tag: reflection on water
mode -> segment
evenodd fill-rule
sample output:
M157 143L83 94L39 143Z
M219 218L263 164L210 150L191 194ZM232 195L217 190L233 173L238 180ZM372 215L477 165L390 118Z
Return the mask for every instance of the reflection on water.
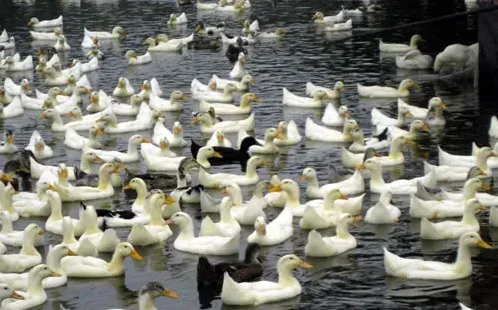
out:
M303 136L306 117L321 121L323 109L282 108L282 87L286 87L292 92L304 97L306 81L330 87L341 78L348 89L341 100L368 136L374 131L370 123L370 110L375 107L392 116L396 115L396 100L358 99L355 84L381 84L397 86L402 79L411 76L421 85L406 101L425 108L430 97L441 96L449 107L446 128L431 128L432 135L404 153L408 164L385 169L385 181L422 175L424 158L436 164L437 151L434 144L442 143L444 149L459 154L468 153L479 126L476 122L476 93L470 84L433 83L431 72L413 72L396 70L393 55L378 54L378 35L339 42L334 40L366 31L434 17L467 9L462 0L449 3L416 0L384 1L379 12L353 17L354 31L329 33L311 23L311 16L317 9L329 14L336 13L341 4L354 7L359 1L252 1L253 8L241 14L198 12L192 6L179 9L174 1L100 0L16 1L11 6L15 13L7 15L2 26L16 37L17 49L23 57L33 53L40 43L31 41L26 26L28 19L35 15L41 20L64 15L64 32L72 49L60 56L66 68L74 58L83 59L86 52L80 48L84 28L109 31L116 25L122 25L130 36L123 42L107 42L101 47L107 58L100 62L100 70L86 74L94 88L112 92L120 76L127 76L137 90L143 81L156 76L167 98L171 91L178 89L188 93L193 77L206 83L213 73L225 79L231 68L222 51L185 51L181 54L153 54L153 64L135 67L129 67L123 54L131 48L142 54L147 48L141 44L148 37L163 33L175 38L189 36L193 27L199 19L212 26L225 20L228 33L239 34L243 20L258 18L262 29L270 31L278 27L286 28L290 32L282 41L249 46L247 67L257 82L254 91L264 102L254 107L257 123L255 135L262 137L266 128L278 126L280 120L295 120ZM446 261L454 260L456 241L421 242L418 233L420 229L419 219L412 220L408 214L409 197L394 197L394 203L403 211L399 222L393 225L361 225L351 230L358 240L358 248L337 257L309 260L316 267L309 271L295 271L303 287L303 294L291 300L264 306L257 309L402 309L445 309L457 307L457 298L478 309L483 309L495 297L487 288L495 288L498 272L492 252L483 252L474 259L474 276L455 282L407 281L386 277L383 266L382 246L399 255ZM61 304L68 309L100 309L115 308L136 309L136 292L148 281L159 281L180 295L181 300L157 299L158 309L234 308L223 306L219 299L197 294L195 279L198 256L174 250L171 239L164 244L138 249L144 260L139 262L126 260L126 274L121 277L106 279L69 279L68 286L48 291L49 301L38 309L58 309ZM272 165L258 170L261 177L267 179L276 172L283 178L297 179L306 166L314 167L322 185L329 178L329 164L342 171L340 145L303 140L298 146L282 149L280 155L263 158ZM457 42L471 45L476 39L476 18L471 16L434 25L382 34L387 42L407 42L414 33L420 34L428 41L421 46L422 51L433 56L447 45ZM49 131L46 121L36 122L39 112L27 110L23 118L0 121L0 130L11 129L15 131L18 146L26 145L33 130L38 130L57 155L43 163L52 164L65 161L68 165L78 164L80 152L63 147L64 134ZM261 249L265 269L263 279L277 279L275 264L283 254L295 253L303 258L308 231L300 231L296 218L294 236L282 244ZM166 113L166 125L169 129L176 120L182 123L186 137L199 141L207 139L190 122L198 103L189 102L182 113ZM131 204L133 197L118 191L113 197L92 203L100 207L122 208ZM104 136L101 142L108 148L125 150L130 134ZM189 20L187 27L169 28L166 23L170 14L185 10ZM47 92L37 75L31 72L10 75L16 83L24 76L33 81L34 88ZM197 232L203 215L198 206L185 205L184 210L193 217ZM482 232L485 239L498 240L498 230L483 226ZM21 219L14 226L21 230L29 221L44 225L44 218ZM64 204L64 213L78 217L78 203ZM378 195L366 195L363 212L378 201ZM254 230L250 227L242 228L241 250L245 248L246 238ZM228 257L208 257L214 263L239 259L236 255ZM237 165L215 168L217 172L239 172ZM46 246L60 242L61 237L48 234ZM266 211L269 220L275 218L281 210L271 209ZM118 236L124 241L130 229L117 229ZM244 197L249 198L255 187L243 188ZM0 166L15 156L0 156ZM145 166L137 164L129 168L144 171ZM174 152L187 155L191 152L186 149ZM235 142L237 134L228 134L228 138ZM333 235L334 229L324 231L324 235ZM179 229L172 227L176 237ZM305 185L300 183L302 194Z

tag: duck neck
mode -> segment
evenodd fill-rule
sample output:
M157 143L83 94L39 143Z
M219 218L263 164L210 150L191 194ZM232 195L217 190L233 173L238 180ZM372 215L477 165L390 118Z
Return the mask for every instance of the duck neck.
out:
M140 295L138 299L139 309L140 310L156 310L157 308L155 306L153 298L149 295L151 294L145 293L147 294Z
M70 228L66 228L65 231L63 226L63 242L61 243L68 245L76 243L77 241L74 235L74 229L71 222Z
M323 204L324 208L326 211L333 212L340 212L341 210L335 204L335 200L336 202L337 198L329 196L328 196L324 199Z
M127 154L131 156L138 155L138 144L130 141L129 143L128 141Z
M146 201L147 190L145 186L137 186L135 189L137 196L135 202L136 203L140 205L144 205ZM144 183L143 185L145 185Z
M400 147L399 143L392 143L390 149L389 154L389 158L393 159L397 159L401 157L403 157L403 153L400 151Z
M43 295L41 296L46 295L46 294L42 286L42 279L39 274L35 274L31 273L28 276L28 284L27 295L31 297L32 297Z
M471 254L469 247L464 245L460 245L458 249L457 260L456 258L455 264L455 268L458 273L471 274L472 271Z
M254 161L249 161L247 165L246 173L246 177L249 178L255 178L257 175L257 163Z
M3 203L3 207L5 211L12 215L12 214L16 214L17 212L13 206L13 196L10 194L6 193L4 196Z
M385 185L385 182L382 176L382 174L380 170L373 170L375 171L371 171L371 174L370 183L373 184L382 186Z
M284 287L289 285L296 281L292 274L292 270L285 266L278 266L277 269L278 269L279 281L278 280L279 286Z
M117 251L116 250L113 254L112 258L108 265L108 271L111 272L121 271L124 270L124 261L125 257L124 257Z
M293 190L291 191L287 191L285 192L287 195L286 205L295 206L301 205L300 204L299 190L297 192Z
M243 95L240 100L240 108L246 109L250 107L251 106L251 102L249 101L248 96Z
M475 215L475 211L473 209L466 206L464 208L463 216L461 222L466 225L473 225L471 226L479 225L479 223Z
M186 240L190 240L196 238L194 237L194 233L193 224L191 220L186 223L183 224L180 228L179 238Z
M307 177L307 183L308 189L314 189L312 190L319 189L319 183L316 175L312 175L312 176Z
M40 255L34 246L35 237L29 234L24 233L23 241L21 251L20 249L20 254L25 255L29 255L31 256L36 255Z
M59 221L63 219L63 217L61 209L61 201L57 199L51 199L50 201L51 213L50 217L47 219L47 223L49 221Z
M487 161L488 157L481 154L477 154L476 157L476 166L482 171L486 173L487 169L488 171Z
M463 190L464 201L466 201L470 199L475 198L477 191L477 189L469 186L465 186Z
M227 204L226 206L221 205L223 206L220 209L220 222L223 223L230 223L233 219L231 215L230 208L231 210L231 204Z
M160 201L151 201L150 210L151 225L164 225L165 223L164 219L162 217L162 205Z
M197 156L197 162L202 166L205 168L210 168L211 165L208 160L207 155L203 152L199 152Z
M347 143L348 142L352 140L351 129L349 127L345 126L344 125L343 131L344 139Z
M54 250L53 250L48 253L46 261L47 266L57 273L59 273L63 272L62 268L61 267L61 261L62 257L58 257L55 252Z
M229 193L229 195L231 198L234 206L241 206L243 202L242 199L242 195L240 190L234 190L234 191ZM257 190L254 194L256 196L257 194Z
M80 170L88 174L91 174L92 172L91 162L89 159L82 155L80 162Z
M348 223L345 221L340 221L337 226L336 229L336 234L338 238L343 239L347 239L353 236L349 233L348 227Z
M109 180L110 182L110 173L105 171L100 171L99 174L99 180L98 187L100 190L104 190L108 188L110 185Z
M62 119L59 113L55 113L53 117L53 120L52 127L62 127L64 124Z
M2 229L0 230L0 234L5 234L12 233L13 231L13 226L12 221L9 216L9 218L2 221Z

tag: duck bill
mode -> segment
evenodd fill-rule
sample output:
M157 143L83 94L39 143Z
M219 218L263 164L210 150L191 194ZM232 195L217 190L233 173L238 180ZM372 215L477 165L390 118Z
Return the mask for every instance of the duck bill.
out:
M284 138L285 140L285 138L282 133L278 132L276 136L275 137L275 138L283 140Z
M57 193L57 188L52 184L51 183L48 187L48 189L53 190L51 191L56 191Z
M448 109L444 102L442 100L441 103L441 107L443 110L447 110Z
M188 96L184 94L185 95L183 95L180 97L181 99L186 101L189 100Z
M40 235L44 235L45 233L46 232L42 230L37 234Z
M26 84L24 88L25 88L26 91L31 91L31 87L30 84Z
M298 267L300 268L309 269L314 268L312 267L314 266L309 263L302 261L303 262L299 263Z
M214 152L212 156L216 158L223 158L222 154L218 152Z
M75 114L73 112L69 112L66 117L71 118L75 117Z
M241 57L241 62L244 63L246 62L246 58L244 56L242 59Z
M481 188L486 191L491 191L493 188L484 184L483 185L482 183Z
M346 111L345 113L344 111L344 116L347 118L351 118L351 117L350 113Z
M94 159L94 162L99 163L104 163L105 161L104 159L98 156Z
M97 98L95 96L91 96L90 99L90 103L95 104L97 102Z
M18 294L15 291L11 294L10 298L19 300L23 300L26 299L22 296Z
M228 192L226 188L226 187L222 189L220 193L226 195L224 194L228 194Z
M357 217L353 217L353 223L358 223L362 221L362 217L360 216L355 216Z
M411 112L407 112L406 115L406 117L413 118L413 114Z
M166 196L164 200L164 203L167 205L172 205L172 204L176 203L176 201L173 197L169 196Z
M426 127L428 126L424 124L421 128L423 131L430 133L430 131L428 127Z
M272 185L269 189L269 192L281 192L282 190L282 188L280 184L279 185L273 186Z
M253 102L260 103L262 102L262 99L258 97L255 97L253 100Z
M123 190L131 190L132 188L130 184L126 184L123 188Z
M362 165L356 166L356 170L360 170L359 171L366 169L365 165L364 164L360 164Z
M262 225L263 226L259 226L257 229L257 233L260 235L266 235L266 225Z
M77 256L79 255L75 252L69 249L68 252L68 254L66 255L73 256Z
M193 125L196 125L199 121L198 117L197 119L196 117L192 122Z
M348 197L346 195L342 194L340 194L342 195L338 198L344 200L348 200Z
M142 138L142 143L151 143L151 139L150 141L148 138Z
M62 178L67 179L68 177L68 173L66 169L65 169L63 170L62 170L60 175L61 175Z
M481 240L478 241L477 244L478 247L486 249L491 249L491 245L490 245L481 239Z
M164 296L167 297L175 299L178 299L180 296L172 291L168 289L166 289L163 293Z
M10 144L14 144L15 140L13 136L9 136L7 139L7 142Z
M8 182L13 182L14 180L12 178L5 174L2 174L0 178L1 181L3 182L10 183Z
M219 136L218 138L217 136L217 140L219 143L223 143L224 141L224 136Z
M301 182L307 181L305 180L307 179L305 175L301 175L299 179L300 183Z
M47 117L45 113L42 113L39 118L39 120L42 120L46 118Z
M346 88L341 88L340 90L341 94L343 92L347 92L348 89Z
M182 134L181 133L181 132L180 128L176 127L173 129L173 133L176 135Z
M248 83L251 85L256 85L256 82L253 80L252 80Z
M132 250L130 255L133 259L138 261L143 260L142 256L135 250L134 249Z
M165 221L165 225L173 225L174 223L175 222L171 219L169 219Z
M97 128L95 132L97 136L98 135L103 135L103 133L101 129L99 128Z

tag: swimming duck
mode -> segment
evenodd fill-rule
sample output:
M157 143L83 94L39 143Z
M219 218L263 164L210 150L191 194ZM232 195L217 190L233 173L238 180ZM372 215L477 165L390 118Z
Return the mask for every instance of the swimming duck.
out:
M124 259L129 256L135 260L142 260L142 258L130 243L122 242L116 246L114 253L110 262L107 262L101 259L92 257L83 257L79 256L75 257L66 257L61 260L61 265L68 277L97 278L118 276L124 274L125 270L124 263Z
M240 81L224 79L219 78L217 75L213 74L212 79L216 85L216 88L220 90L224 90L227 84L232 83L230 84L234 84L239 92L248 91L250 87L250 85L255 85L255 81L251 75L244 75Z
M428 104L428 108L422 108L408 104L400 98L398 98L398 110L408 108L409 111L413 118L420 119L426 119L427 117L428 112L433 108L439 108L443 110L447 110L447 107L443 101L440 97L434 97L430 99Z
M182 126L180 122L175 122L171 131L165 127L163 122L156 122L154 126L154 131L152 139L152 142L156 144L160 144L160 140L165 137L167 138L170 147L183 147L187 145L187 143L183 137L183 130Z
M237 132L241 129L248 131L253 131L255 124L255 114L253 111L248 118L242 120L236 121L224 121L214 124L211 118L208 114L204 113L199 113L194 119L193 124L200 124L200 128L202 133L207 133L212 134L216 130L222 129L225 132Z
M288 32L286 29L282 28L277 28L273 31L269 31L261 32L256 33L255 36L256 40L261 41L259 42L264 41L277 40L282 39Z
M423 138L422 131L430 134L430 130L424 122L420 120L413 120L410 125L409 131L404 130L399 128L395 126L389 126L387 127L381 125L377 126L378 131L382 131L387 128L392 140L393 139L401 135L409 139L414 141L419 140Z
M357 87L358 93L360 97L377 98L389 98L408 97L410 94L409 88L416 88L419 86L411 79L405 79L400 82L398 89L392 87L380 86L365 86L357 83Z
M284 207L287 200L287 196L286 192L282 191L275 191L273 192L269 191L264 197L267 204L271 207L275 207L282 208ZM281 181L278 175L273 175L270 180L270 187L277 187L281 182Z
M53 157L54 154L52 149L50 146L46 145L43 139L37 130L33 131L33 132L27 147L24 149L31 151L37 160L46 159L46 158Z
M202 220L199 235L200 237L207 236L211 236L232 237L236 235L239 236L240 234L241 228L239 224L232 216L230 210L232 206L233 202L231 197L224 197L221 201L219 209L220 211L220 222L216 223L212 222L211 218L207 216Z
M281 183L275 186L273 184L268 191L273 192L280 192L284 191L287 195L284 208L288 208L292 211L294 216L298 217L302 217L305 209L305 205L300 204L300 193L298 184L294 181L290 179L283 179Z
M396 56L395 58L396 66L401 69L428 69L432 67L433 59L430 55L426 55L422 54L420 50L414 49L409 51L403 56Z
M412 145L415 143L403 135L393 138L389 152L388 156L384 156L376 157L377 162L381 164L382 167L389 166L393 166L403 164L405 160L403 153L401 149L404 145Z
M245 175L238 175L226 173L221 173L211 174L204 170L206 169L200 169L199 174L199 183L206 187L210 188L215 187L221 185L229 185L230 183L234 183L245 186L255 184L259 181L259 176L256 169L260 166L264 166L269 165L258 156L252 156L247 163L247 167Z
M477 232L468 232L460 237L457 257L455 263L446 263L431 261L425 261L421 259L412 259L402 258L390 252L384 247L384 262L386 273L391 276L408 279L445 280L454 280L466 278L472 274L472 266L470 249L474 247L480 247L486 249L491 249L490 245L483 241Z
M4 50L10 49L14 49L15 47L15 39L12 35L9 40L6 42L0 42L0 47L3 47Z
M4 140L0 142L0 154L12 154L17 152L18 150L17 146L14 144L15 142L14 136L12 130L8 130L4 132Z
M90 96L90 104L86 107L86 111L91 112L89 113L94 113L103 111L107 109L111 103L111 98L102 90L98 91L100 92L92 92Z
M122 37L125 38L127 37L127 34L124 29L120 26L115 26L112 30L112 32L95 31L91 31L85 28L84 29L84 36L93 37L98 37L100 41L101 40L110 39L118 39Z
M197 268L197 283L198 289L212 289L219 293L222 290L223 278L224 273L227 272L236 282L253 281L259 278L263 272L263 267L258 257L258 255L260 248L258 244L249 243L246 248L244 258L244 260L240 262L224 262L215 264L210 263L206 256L199 257Z
M144 100L144 98L138 95L132 95L130 98L130 104L126 104L112 101L112 99L109 103L110 108L112 112L116 115L129 116L133 116L137 115L141 106L141 104Z
M340 218L336 228L336 235L331 237L324 237L318 232L316 230L312 230L308 235L308 240L305 249L305 255L311 257L327 257L339 255L352 249L357 247L357 243L355 237L351 235L348 229L348 225L357 222L361 221L361 217L354 217L349 214L343 214Z
M59 27L63 25L63 17L61 14L58 18L50 20L46 20L40 21L35 17L31 18L29 22L28 23L29 26L31 26L36 29L37 28L57 27Z
M82 213L80 213L80 222L82 225L84 230L79 240L79 246L83 245L82 244L83 240L87 239L95 247L98 252L113 252L120 241L115 230L107 227L105 220L102 225L105 230L106 231L102 231L99 227L99 223L97 211L96 211L94 206L80 203Z
M221 40L223 44L228 44L232 45L235 44L239 45L239 44L242 40L242 44L245 45L254 44L256 41L253 34L249 33L246 37L242 36L238 36L227 34L223 32L220 33Z
M194 33L192 33L192 34L186 37L181 38L177 38L171 39L165 34L160 34L156 36L156 41L157 39L158 44L165 43L175 44L180 43L183 45L181 46L188 46L188 44L193 42L194 40Z
M258 305L292 298L301 294L302 288L298 281L292 275L292 270L299 268L309 269L313 266L299 259L296 255L286 255L279 259L277 266L279 277L278 282L261 281L257 282L248 282L238 283L233 280L227 272L225 273L221 295L222 302L228 305L249 306Z
M266 216L262 209L266 208L267 203L263 195L265 190L269 188L270 184L268 181L259 181L256 185L253 195L249 201L242 203L233 206L231 210L232 215L240 224L245 225L253 225L259 216ZM225 188L227 193L230 193L231 189L237 189L240 200L242 200L240 188L237 184L232 184ZM235 199L231 194L233 202Z
M331 99L325 91L321 90L314 92L313 97L314 98L300 97L292 93L286 88L284 86L283 91L283 97L282 101L285 106L301 107L306 108L321 108L324 106L323 99Z
M262 216L258 216L254 224L255 231L247 237L248 242L266 246L274 245L282 243L293 235L293 209L286 204L286 205L279 215L272 221L266 225L265 218ZM272 191L271 187L269 191Z
M180 233L174 243L175 249L182 251L199 254L208 255L229 255L238 253L239 243L239 234L229 237L212 236L198 237L194 237L193 225L191 217L187 214L182 212L177 212L165 223L169 225L174 224L180 226Z
M143 43L144 45L148 45L148 51L153 52L180 52L184 46L183 41L177 41L159 42L156 46L156 41L154 38L148 37Z
M134 135L129 138L127 152L109 151L99 150L93 149L87 146L84 151L91 151L101 158L108 162L112 161L112 159L117 158L123 163L127 163L134 162L139 160L138 146L143 143L151 143L150 140L140 135Z
M331 190L336 189L340 189L344 194L349 195L353 195L363 193L365 189L363 177L360 172L356 171L352 176L340 182L327 184L320 187L317 177L315 168L307 167L303 171L301 176L299 180L307 182L306 196L311 199L319 199L323 198L325 194Z
M348 111L348 109L346 105L340 106L337 110L332 103L328 103L325 110L324 114L322 118L322 122L327 126L340 127L344 126L345 120L351 117L351 116Z
M84 36L81 46L84 49L91 49L95 47L100 48L99 40L98 37L94 36L95 37Z
M24 60L20 61L16 61L11 57L7 57L5 60L5 64L6 66L5 71L8 72L19 72L33 69L33 60L31 55L27 56Z
M1 206L0 211L7 212L10 217L10 221L17 221L19 218L19 214L15 208L13 206L13 197L16 192L14 188L10 182L6 187L3 183L0 183L0 193L2 193L1 200ZM8 245L9 243L3 239L3 243ZM7 233L9 229L7 227L5 233Z
M133 132L151 129L160 118L164 118L164 115L160 112L156 110L151 110L149 106L144 102L142 102L138 113L136 119L132 121L120 122L118 123L116 116L113 112L104 111L103 115L96 122L105 122L104 128L104 132L113 134L129 132Z
M118 172L120 167L117 165L109 163L105 163L100 167L99 172L99 183L98 187L82 186L62 186L57 184L51 187L52 190L56 190L60 195L63 201L72 201L87 200L100 199L108 197L114 195L114 189L110 182L110 174L113 172Z
M95 123L89 130L89 136L90 137L86 138L80 135L72 128L68 128L65 133L64 145L70 148L75 149L83 149L86 147L93 149L99 149L103 147L97 140L97 136L103 134L100 128Z
M399 208L392 204L392 195L390 191L386 191L381 194L377 203L368 209L364 219L366 223L375 224L392 224L397 222L401 212Z
M329 16L325 16L323 12L318 11L312 16L312 20L314 20L314 23L329 24L339 23L343 21L344 19L344 12L342 9L340 12L335 15Z
M169 289L165 289L161 283L155 282L149 282L141 288L138 294L138 304L139 310L145 310L149 309L153 310L156 309L154 302L154 299L164 296L174 299L178 299L180 296ZM122 309L112 309L115 310L124 310Z
M4 254L0 255L0 272L22 272L32 267L41 263L42 259L40 253L36 250L35 245L35 239L37 235L43 235L44 231L36 224L32 223L27 226L24 231L22 248L18 254Z
M302 229L323 229L337 225L342 215L346 214L347 210L341 206L346 206L344 202L348 203L350 199L341 192L337 188L326 193L323 200L313 200L307 203L304 207L304 211L302 215L302 219L300 220L299 225ZM359 206L359 208L355 206L355 213L358 214L361 208L363 196L360 196L359 203L354 203Z
M46 190L46 194L48 198L48 203L51 210L50 215L47 219L45 223L45 229L49 232L59 235L63 235L62 223L63 225L62 205L61 198L57 192L50 190ZM78 226L79 220L72 219L73 226Z
M11 95L6 92L4 88L0 86L0 103L4 104L2 105L7 105L11 103L14 99Z
M279 152L279 148L274 144L274 139L281 139L285 138L283 136L277 129L273 128L268 128L265 132L264 143L262 146L256 145L250 146L249 151L253 154L274 154Z
M200 90L196 85L192 90L193 98L197 100L202 100L210 102L214 102L229 103L233 102L233 92L237 91L236 85L231 83L227 83L224 89L224 92L222 93L212 90L210 86L207 90ZM210 85L214 85L212 82Z
M240 99L240 105L238 106L233 105L224 103L209 103L203 100L200 101L199 108L200 112L207 112L211 108L215 109L216 113L221 114L247 114L251 113L251 102L255 102L260 103L262 99L258 97L253 93L247 93L242 95Z
M130 50L125 53L125 57L127 58L128 62L128 64L133 65L140 65L147 64L152 62L152 57L149 51L142 55L137 55L135 51L134 50Z
M15 84L11 78L6 77L4 81L4 88L7 93L12 96L19 96L21 95L21 91L22 89L28 94L32 93L31 92L31 86L28 80L27 79L23 79L20 84L20 85Z
M404 179L396 180L390 183L385 183L385 182L382 176L382 170L381 165L375 158L371 158L366 160L363 164L357 167L357 169L365 169L369 170L371 174L370 185L370 191L376 193L381 193L387 190L391 191L391 193L399 195L404 195L411 194L416 192L416 182L420 181L426 186L431 187L435 187L437 181L434 170L422 177L406 180Z
M128 79L123 77L120 77L117 85L113 92L113 96L118 97L127 97L132 96L135 92Z
M352 19L348 19L346 22L342 23L334 23L331 25L329 26L328 24L324 29L324 31L329 32L344 31L348 31L352 29L353 27L352 23Z
M169 26L173 27L177 25L179 25L186 24L188 21L185 12L183 12L178 16L175 15L177 14L171 14L169 19L167 23L168 23Z
M482 171L484 175L490 175L491 173L490 167L487 162L489 158L495 157L495 152L488 147L483 147L476 153L474 162L467 162L466 157L452 157L453 156L462 156L460 155L453 155L443 151L438 145L438 150L440 150L441 158L440 162L444 164L439 166L430 164L424 161L424 171L427 171L431 169L435 169L438 181L450 182L451 181L462 181L466 180L470 170L474 165Z
M64 35L60 34L58 38L56 43L53 46L57 52L64 52L70 50L71 48L68 44L66 39Z
M135 190L137 195L135 201L133 202L131 210L135 213L142 213L146 210L144 210L146 201L146 197L148 192L147 189L147 185L144 180L138 177L133 177L123 188L123 190Z
M226 138L224 134L223 130L218 130L214 132L210 138L206 143L207 146L215 146L231 148L232 144L229 139Z
M98 46L94 45L93 44L91 48L85 55L87 59L91 60L95 58L99 59L100 60L105 58L105 57L104 53L100 50Z
M464 203L463 217L461 221L447 221L435 223L431 222L426 218L422 218L421 222L420 235L422 239L438 240L445 239L455 239L466 233L471 231L478 232L480 227L477 219L475 213L480 210L485 210L486 208L481 205L477 199L473 198L468 200Z
M465 167L470 168L476 166L480 168L483 172L489 172L487 160L492 157L498 157L498 153L494 151L489 147L484 147L480 149L475 155L454 155L449 153L445 151L438 145L438 157L440 165L444 165L456 167Z
M19 96L16 96L5 108L1 103L0 106L0 119L5 119L10 118L17 117L23 114L24 114L24 110L22 106L21 100Z
M157 147L151 144L143 144L140 151L148 170L155 171L175 171L179 168L180 162L187 157L181 156L176 156L177 154L169 150L167 137L163 137L160 143L160 147Z
M77 179L77 170L81 171L87 174L92 174L92 163L101 163L105 161L94 152L90 151L84 151L81 155L80 160L80 164L78 168L72 167L66 167L65 177L69 180L73 181ZM37 179L41 179L43 173L47 170L56 175L57 175L59 169L60 169L59 165L57 166L44 165L40 163L30 154L26 154L26 156L29 156L29 168L31 177Z
M25 298L24 297L16 293L13 288L9 285L5 283L1 283L0 286L0 304L3 300L8 299L17 299L22 300Z
M353 129L358 128L358 125L356 121L352 119L349 119L344 123L343 132L341 132L324 127L317 124L309 117L306 119L305 130L305 135L308 139L316 141L331 142L352 142L352 137L351 133Z
M29 284L26 292L18 292L24 299L7 299L3 300L1 305L2 309L12 309L10 310L19 309L29 309L40 305L46 302L47 298L47 295L42 284L44 279L51 277L61 277L61 275L50 268L44 264L40 264L29 271L27 280Z
M398 115L397 119L389 117L381 112L381 111L374 107L371 111L371 121L374 126L378 125L391 126L403 127L407 126L407 117L412 117L408 107L404 105L398 107Z
M230 72L229 74L230 78L235 79L242 79L245 75L249 75L245 68L246 57L244 53L242 52L238 54L238 59L233 68Z
M478 47L478 43L468 46L460 44L453 44L448 46L440 53L436 57L434 63L434 72L437 73L444 67L448 65L454 65L455 71L462 71L465 69L473 68L476 66L476 62L479 57Z
M63 257L70 256L76 256L77 254L71 250L66 246L66 245L60 244L55 246L51 246L47 255L47 266L53 271L59 274L58 276L50 276L42 280L42 287L45 289L59 287L67 283L67 278L65 274L60 265L60 262ZM4 282L9 284L9 285L17 290L26 290L29 288L29 284L28 280L29 276L29 271L24 273L20 273L0 274Z
M176 90L172 92L169 100L165 100L153 94L150 95L149 103L150 107L156 110L161 111L179 111L183 110L183 104L178 101L181 100L188 100L188 97L181 91Z
M13 221L11 216L8 211L0 211L0 221L2 225L2 229L0 231L0 242L5 245L16 247L22 247L24 240L24 231L17 231L13 230L12 220ZM43 245L44 241L42 234L35 237L35 246Z
M412 50L415 50L419 47L417 46L418 42L425 42L425 41L420 35L416 34L411 37L410 43L409 45L405 44L397 43L385 43L381 38L379 41L379 48L380 52L406 53Z

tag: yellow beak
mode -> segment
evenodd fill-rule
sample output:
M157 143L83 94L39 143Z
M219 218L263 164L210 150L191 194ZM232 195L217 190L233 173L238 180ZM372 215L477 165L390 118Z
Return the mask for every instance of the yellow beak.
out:
M269 192L281 192L282 190L282 188L280 184L279 185L273 186L272 185L269 189Z
M361 222L362 218L361 216L355 216L357 217L353 217L353 223L356 223Z
M282 133L278 132L276 136L275 137L275 138L283 140L284 138L285 140L285 138Z
M11 298L19 300L23 300L25 299L24 297L20 295L15 292L13 292L10 297Z
M266 235L266 226L264 225L259 227L258 226L257 233L260 235Z
M123 188L123 190L127 190L132 189L130 184L126 184Z
M7 183L9 182L13 182L13 179L7 175L6 174L2 174L0 178L0 180Z
M135 260L139 261L143 259L137 251L133 249L131 252L130 256Z
M362 164L358 166L357 165L356 170L362 170L366 169L366 168L364 164Z
M46 114L44 113L42 113L39 118L39 120L42 120L46 118Z
M421 128L422 130L427 132L430 133L430 131L428 127L426 127L428 126L424 124Z
M98 135L102 135L103 133L101 129L99 128L97 128L95 132L97 136Z
M172 291L168 289L166 289L163 293L164 296L175 299L178 299L180 296Z
M187 95L186 96L185 94L181 96L181 99L184 100L188 100L189 99Z
M198 117L197 119L196 117L192 122L192 124L196 125L199 121Z
M298 266L298 267L306 269L310 269L314 267L310 264L306 262L302 261Z
M167 205L171 205L175 203L176 201L175 199L170 196L166 196L164 200L164 203Z
M180 134L181 132L180 128L176 127L173 129L173 133L176 135Z
M68 254L66 255L73 256L77 256L79 255L75 252L69 249L68 252Z
M223 158L222 154L221 154L218 152L214 152L212 156L218 158Z
M142 143L151 143L151 139L150 141L149 139L144 137L143 139L142 137Z
M304 182L306 180L306 176L305 175L301 175L299 179L300 182Z
M348 200L348 197L346 195L342 194L341 195L339 198L344 200Z
M477 243L477 246L485 249L491 249L491 245L490 245L481 239L481 241L480 239Z

